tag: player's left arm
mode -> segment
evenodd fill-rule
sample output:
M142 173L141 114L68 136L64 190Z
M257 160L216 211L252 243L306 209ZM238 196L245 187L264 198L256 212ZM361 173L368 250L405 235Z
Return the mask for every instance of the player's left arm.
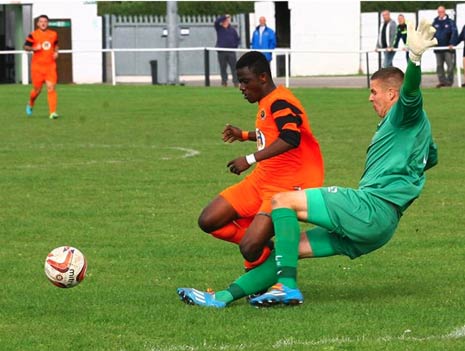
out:
M59 54L58 36L57 34L55 41L54 55L53 56L55 60L58 58Z
M451 21L451 31L452 31L450 40L449 44L449 48L452 49L453 49L454 46L458 44L458 34L459 36L457 25L454 23L456 22Z
M288 143L280 138L279 138L263 149L252 154L246 156L242 156L228 162L227 166L232 173L239 175L246 170L251 167L252 164L274 157L295 148L296 147Z
M433 38L436 30L428 21L422 19L416 31L411 23L408 24L408 29L407 38L409 50L409 60L403 83L400 92L399 101L394 108L402 109L401 113L393 114L401 120L393 120L393 124L406 125L414 123L419 120L423 113L423 101L420 87L421 81L421 58L423 53L430 47L437 45L437 39Z

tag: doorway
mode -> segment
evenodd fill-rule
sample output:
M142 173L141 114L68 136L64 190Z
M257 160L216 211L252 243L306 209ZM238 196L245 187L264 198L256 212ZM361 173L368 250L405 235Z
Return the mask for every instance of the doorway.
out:
M291 43L290 28L290 12L287 1L279 1L275 3L275 17L276 25L277 47L286 48L290 48ZM285 55L279 55L276 57L277 71L277 76L280 77L285 76ZM289 58L289 69L290 67L290 56Z
M71 19L49 19L49 28L57 32L58 36L58 45L60 50L72 50L72 26ZM72 53L60 53L56 62L57 63L57 67L58 83L73 83L72 64Z

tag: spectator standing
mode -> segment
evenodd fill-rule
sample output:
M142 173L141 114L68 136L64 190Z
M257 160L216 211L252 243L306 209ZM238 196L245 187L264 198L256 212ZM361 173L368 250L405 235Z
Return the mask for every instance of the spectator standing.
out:
M457 45L462 41L464 41L463 58L463 67L465 68L465 25L464 25L460 34L457 41ZM464 87L465 87L465 70L464 71L464 81L461 86Z
M274 31L266 25L266 18L262 16L259 19L259 26L257 26L252 36L251 49L276 49L276 36ZM261 52L266 56L268 63L272 60L272 52Z
M393 51L395 37L396 35L396 30L397 30L395 21L392 20L390 16L390 11L385 10L382 12L383 22L380 26L377 44L376 49L387 49L384 52L383 68L390 67L392 66L392 62L396 51Z
M438 40L438 47L448 47L448 49L434 50L437 64L437 74L439 82L436 87L438 88L443 87L448 87L452 86L454 78L455 51L453 48L457 40L457 28L455 22L448 17L444 6L439 6L437 10L439 16L434 19L433 26L436 30L435 38ZM444 70L444 62L447 67L446 73Z
M407 26L405 22L405 18L403 14L399 14L398 17L398 21L396 35L394 42L394 48L398 48L399 46L401 39L404 45L404 47L407 43ZM408 61L409 55L407 50L406 55L406 59L408 64ZM405 46L403 50L406 50Z
M217 34L217 40L216 47L225 48L238 48L240 40L238 33L231 25L231 19L230 15L223 15L216 19L214 24ZM236 53L233 51L218 51L218 58L220 69L222 86L226 87L228 78L227 67L229 65L231 72L234 86L238 87L238 80L235 67L236 61Z

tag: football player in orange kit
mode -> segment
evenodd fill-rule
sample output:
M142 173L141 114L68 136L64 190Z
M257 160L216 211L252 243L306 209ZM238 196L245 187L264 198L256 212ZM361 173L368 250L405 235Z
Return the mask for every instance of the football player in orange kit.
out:
M282 86L276 87L272 79L269 64L262 53L254 51L245 54L238 60L236 67L240 82L240 89L245 98L251 103L258 103L258 109L254 131L244 131L228 124L222 133L224 142L245 141L257 141L257 151L246 156L238 157L227 164L230 171L238 175L247 170L252 164L257 163L254 170L240 182L224 190L203 210L199 218L199 225L202 230L220 239L238 244L245 259L245 269L251 269L264 262L268 257L272 248L273 224L270 216L271 210L271 198L275 193L323 186L323 161L318 142L313 136L305 110L299 101L289 90Z
M50 119L55 119L59 117L56 112L57 100L57 96L55 88L57 80L56 60L58 56L58 36L55 31L48 29L49 18L45 15L40 15L37 20L37 29L29 34L24 45L24 50L33 52L31 68L31 75L33 88L30 94L30 98L26 108L26 114L31 117L33 108L36 99L41 92L44 81L47 88Z

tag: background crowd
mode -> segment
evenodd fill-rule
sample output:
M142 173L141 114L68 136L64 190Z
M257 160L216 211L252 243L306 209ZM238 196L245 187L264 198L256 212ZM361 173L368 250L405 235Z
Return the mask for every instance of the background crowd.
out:
M441 49L434 50L436 58L436 71L438 80L437 88L453 86L456 55L454 47L465 40L465 24L459 35L456 23L446 13L445 6L439 6L437 9L438 16L434 19L433 26L436 30L435 36ZM382 13L383 20L380 26L376 49L383 49L383 67L391 67L396 50L399 46L400 41L407 45L407 28L404 15L400 14L396 23L391 17L390 10L384 10ZM465 47L464 45L463 55L464 67L465 65ZM408 61L408 52L406 55ZM465 82L462 86L465 87Z

